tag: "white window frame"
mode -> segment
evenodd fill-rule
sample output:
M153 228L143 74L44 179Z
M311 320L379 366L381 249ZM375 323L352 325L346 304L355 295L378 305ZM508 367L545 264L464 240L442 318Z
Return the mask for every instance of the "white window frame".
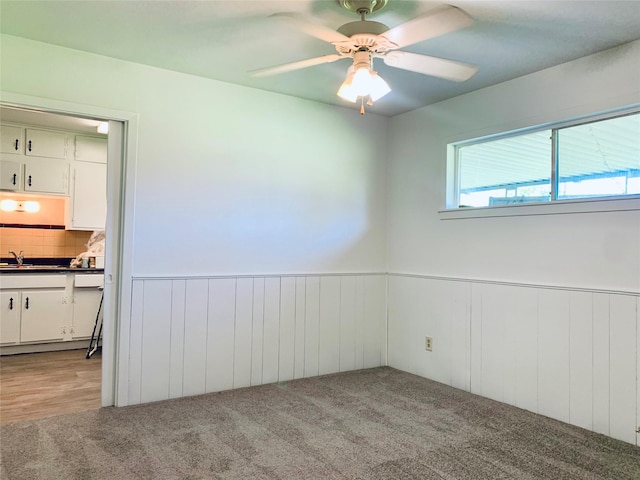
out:
M557 130L640 113L640 105L636 105L607 112L583 116L577 119L550 123L451 143L447 143L446 207L439 211L440 219L475 218L505 216L540 215L640 210L640 194L562 199L557 198L558 179L557 170ZM489 142L528 134L545 130L552 130L552 154L550 161L551 196L549 201L541 202L528 202L520 204L500 205L477 207L459 207L460 187L460 170L458 154L460 147Z

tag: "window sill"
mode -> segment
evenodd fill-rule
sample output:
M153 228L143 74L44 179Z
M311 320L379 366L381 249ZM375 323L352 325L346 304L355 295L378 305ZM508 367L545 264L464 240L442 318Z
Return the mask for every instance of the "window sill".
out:
M597 199L569 200L561 200L553 202L535 203L487 207L476 207L448 209L438 211L441 220L451 220L471 218L482 218L537 215L558 215L565 214L628 211L640 210L640 194L629 197L612 197Z

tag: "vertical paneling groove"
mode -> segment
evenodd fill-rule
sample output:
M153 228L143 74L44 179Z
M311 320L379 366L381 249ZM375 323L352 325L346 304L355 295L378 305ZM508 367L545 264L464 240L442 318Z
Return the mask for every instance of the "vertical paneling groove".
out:
M209 309L207 319L208 326L207 334L206 392L215 392L233 388L234 368L235 329L236 279L209 279Z
M264 325L264 305L265 283L264 278L253 278L253 285L252 323L252 347L251 362L251 385L261 385L263 382L262 372L263 368L263 347Z
M538 295L538 289L517 287L513 290L514 296L511 300L513 309L512 318L516 326L515 331L516 335L515 340L515 406L536 412L538 411Z
M305 314L306 308L306 277L297 277L295 285L295 330L294 334L295 338L294 357L294 378L304 378L305 352L305 340L306 336L305 329L306 318Z
M253 295L254 283L252 278L238 278L236 282L235 309L235 324L234 341L233 366L233 388L238 388L251 386L252 346L253 306Z
M570 292L570 370L571 374L570 381L570 423L591 430L593 426L593 352L592 348L593 342L593 317L592 313L593 295L589 292Z
M339 371L349 371L355 369L355 357L356 353L355 344L356 339L355 324L356 317L355 316L356 301L355 292L355 277L351 276L340 277L340 311L339 318L340 324L339 328L340 332L340 358Z
M141 399L141 382L142 342L143 313L144 307L144 281L134 281L132 287L132 295L131 316L129 342L129 372L128 395L128 404L132 405L140 403Z
M363 283L363 364L364 368L370 368L381 365L387 364L386 351L387 340L386 323L386 293L387 289L385 277L380 276L367 276L362 279Z
M280 307L279 330L278 380L279 381L287 381L294 378L295 360L295 331L296 295L295 291L296 285L295 277L282 277L280 284Z
M501 287L496 285L482 285L482 293L481 342L482 342L481 373L482 395L502 402L504 397L505 360L504 356L505 352L504 331L505 314Z
M470 319L471 329L470 351L471 363L471 392L477 394L481 394L482 390L482 298L482 284L471 283Z
M592 345L593 357L593 430L601 434L609 435L609 408L610 388L609 384L610 362L609 333L610 335L609 300L609 294L595 293L593 297L593 341Z
M167 280L144 281L144 301L142 325L141 372L140 401L145 402L163 400L169 397L171 330L171 316L172 280Z
M323 374L338 373L340 366L340 277L329 276L320 278L320 316L319 347L319 374Z
M305 346L304 372L304 376L308 377L319 375L319 330L320 308L320 282L319 277L307 277L305 280Z
M185 304L184 364L183 375L183 392L185 396L205 393L207 351L207 332L208 298L209 294L208 279L191 279L186 281Z
M279 342L280 340L280 277L276 278L265 278L265 285L264 307L263 360L262 379L263 383L273 383L278 381L279 356L280 350Z
M355 368L360 369L364 367L365 363L365 344L364 327L365 305L365 297L366 293L364 287L364 277L355 277L355 297L356 301L355 310Z
M169 398L177 398L183 395L184 344L185 322L185 304L186 280L175 280L172 282L171 301L171 331L170 364Z
M538 360L539 369L538 390L538 403L539 413L562 421L569 422L570 387L569 328L569 294L565 291L546 289L539 292L539 337Z
M633 296L610 294L610 395L609 399L610 411L610 435L614 438L635 444L636 385L635 331L636 300Z

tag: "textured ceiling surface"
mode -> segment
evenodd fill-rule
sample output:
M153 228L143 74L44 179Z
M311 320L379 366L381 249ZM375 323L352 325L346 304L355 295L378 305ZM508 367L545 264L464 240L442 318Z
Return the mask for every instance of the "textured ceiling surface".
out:
M337 0L243 1L194 1L182 0L152 1L29 1L0 0L0 29L3 33L218 80L350 108L358 108L336 96L336 91L344 79L349 62L345 60L266 78L253 78L248 72L260 68L335 53L333 45L301 33L271 14L285 12L302 14L313 21L335 29L348 22L358 20L357 15L342 8ZM392 92L377 102L369 111L388 116L395 115L600 51L640 38L640 1L475 1L450 2L469 14L475 21L470 27L406 47L406 51L445 58L477 65L479 72L466 82L458 83L393 68L378 61L374 68L391 86ZM388 5L368 18L393 27L440 6L442 2L389 0Z

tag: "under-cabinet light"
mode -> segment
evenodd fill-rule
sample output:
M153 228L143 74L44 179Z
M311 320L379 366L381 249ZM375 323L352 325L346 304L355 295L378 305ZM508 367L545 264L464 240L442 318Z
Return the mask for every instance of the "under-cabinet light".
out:
M9 199L3 199L0 203L0 210L8 212L20 212L35 213L40 210L40 206L39 202L35 201L17 201Z

